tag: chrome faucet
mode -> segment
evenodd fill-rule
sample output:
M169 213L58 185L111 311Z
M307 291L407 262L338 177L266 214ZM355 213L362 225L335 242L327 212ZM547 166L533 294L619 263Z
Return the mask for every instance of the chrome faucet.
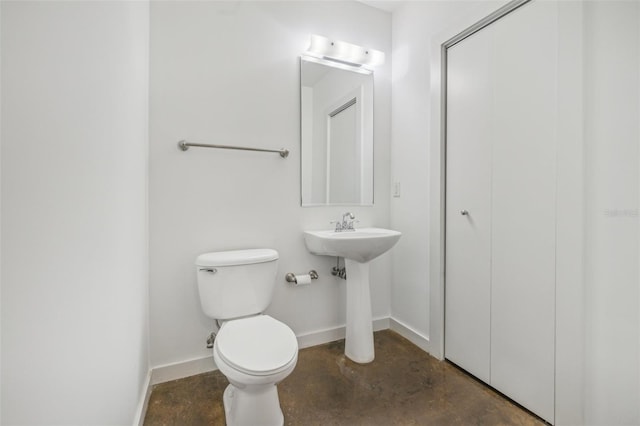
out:
M345 212L342 216L342 220L336 221L335 233L336 232L355 231L354 225L355 215L350 212Z

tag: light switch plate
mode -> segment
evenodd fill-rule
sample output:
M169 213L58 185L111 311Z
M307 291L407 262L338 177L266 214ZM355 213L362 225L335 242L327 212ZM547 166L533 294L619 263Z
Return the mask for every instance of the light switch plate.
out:
M395 181L393 185L393 197L399 198L400 197L401 189L401 185L399 181Z

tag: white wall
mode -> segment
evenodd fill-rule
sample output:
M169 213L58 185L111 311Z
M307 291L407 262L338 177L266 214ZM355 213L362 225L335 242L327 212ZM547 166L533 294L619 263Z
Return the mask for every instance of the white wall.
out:
M299 55L307 48L310 34L314 33L390 52L391 21L390 14L353 2L151 2L150 165L150 317L152 366L156 366L211 356L204 343L213 324L201 311L193 262L198 254L211 251L255 247L272 247L280 252L280 262L274 299L267 313L287 323L298 336L345 325L345 282L329 275L336 259L308 254L301 235L304 229L329 229L329 222L347 210L343 207L300 207L300 122ZM359 226L389 227L390 63L375 71L375 206L349 208L360 221ZM390 258L387 254L371 265L373 317L388 317L391 277ZM291 153L286 160L275 154L192 148L184 153L175 146L180 139L210 143L289 149ZM283 279L287 272L303 273L315 268L321 276L308 287L293 287Z
M640 353L639 325L638 222L640 177L637 159L639 154L640 134L638 123L640 112L640 6L639 2L586 2L584 6L585 103L586 213L585 335L586 339L585 422L589 424L640 424L638 401L640 397L639 366Z
M147 220L146 207L147 157L148 5L143 2L8 2L2 2L2 114L1 214L2 220L2 423L10 425L45 424L121 425L131 424L148 369L147 302Z
M2 145L2 127L1 100L0 102L0 379L2 376L2 334L1 330L2 318L2 264L1 260L2 258L2 246L1 242L2 228L2 185L2 163L1 159ZM2 98L2 57L1 53L2 49L2 9L0 6L0 101ZM0 383L0 424L2 421L2 387Z

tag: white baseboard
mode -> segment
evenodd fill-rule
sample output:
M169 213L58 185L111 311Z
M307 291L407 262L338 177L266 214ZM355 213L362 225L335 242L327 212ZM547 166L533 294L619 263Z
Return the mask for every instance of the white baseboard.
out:
M411 327L405 324L398 320L391 317L389 320L389 327L391 330L396 332L426 352L430 354L430 345L429 338L425 336Z
M339 326L315 331L298 335L297 337L299 349L301 349L331 342L345 338L346 332L346 327L344 324L343 326ZM376 331L389 329L389 317L385 317L383 318L378 318L373 320L373 330Z
M183 378L211 371L216 369L212 356L155 367L149 370L143 389L140 395L138 406L132 424L134 426L143 426L144 420L152 390L153 385Z
M390 317L385 317L383 318L378 318L373 320L373 329L374 331L378 331L385 330L390 328Z
M155 385L161 383L188 377L199 374L215 370L217 369L214 362L213 355L189 360L155 367L151 371L151 385Z
M151 370L149 370L146 375L146 378L142 388L141 393L139 398L139 402L137 407L132 425L135 426L143 426L144 420L148 405L149 400L151 393Z

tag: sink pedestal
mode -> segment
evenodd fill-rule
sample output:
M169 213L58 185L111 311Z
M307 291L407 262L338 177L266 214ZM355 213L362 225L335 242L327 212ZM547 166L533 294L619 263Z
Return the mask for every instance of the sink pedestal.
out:
M358 363L368 363L374 360L375 356L373 334L369 276L369 262L363 263L344 258L347 277L346 288L346 326L345 355L350 359Z

